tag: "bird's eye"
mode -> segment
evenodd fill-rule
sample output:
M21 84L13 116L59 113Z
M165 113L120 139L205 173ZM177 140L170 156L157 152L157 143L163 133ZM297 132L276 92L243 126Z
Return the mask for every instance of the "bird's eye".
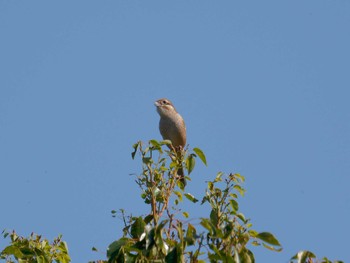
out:
M162 104L167 104L167 101L165 100L161 101L164 103Z

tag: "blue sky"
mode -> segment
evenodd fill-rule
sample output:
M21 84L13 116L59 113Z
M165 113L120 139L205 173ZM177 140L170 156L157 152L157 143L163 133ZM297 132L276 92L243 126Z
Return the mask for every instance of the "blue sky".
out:
M251 219L256 230L273 232L285 248L280 254L260 248L253 249L257 262L286 262L299 250L308 249L320 256L350 261L348 245L350 214L350 197L348 189L350 182L350 3L343 0L273 1L123 1L0 1L0 176L1 180L0 203L2 212L0 229L15 229L20 235L28 235L33 231L51 239L61 233L67 242L73 262L85 262L105 256L91 251L93 245L103 252L107 245L121 236L122 222L110 214L110 210L124 208L133 215L149 211L139 197L139 190L130 174L140 172L140 163L131 159L132 144L139 140L160 139L157 114L153 102L162 96L171 99L186 121L189 147L199 147L206 153L209 167L198 164L188 191L200 197L205 188L205 183L219 171L240 173L246 177L246 196L240 200L240 210ZM193 217L205 216L203 208L191 209ZM9 241L0 239L0 249Z

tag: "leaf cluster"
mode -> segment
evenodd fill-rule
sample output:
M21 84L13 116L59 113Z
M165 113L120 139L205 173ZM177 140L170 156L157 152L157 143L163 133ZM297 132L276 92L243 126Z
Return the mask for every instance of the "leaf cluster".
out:
M194 171L197 157L206 165L206 158L202 150L195 148L191 151L185 149L180 153L172 149L170 141L159 141L151 140L145 147L141 141L134 145L133 159L138 152L142 162L142 173L135 179L141 190L141 197L146 204L150 205L150 211L147 215L135 217L125 215L124 210L120 210L124 222L123 237L110 244L107 253L108 262L229 262L254 262L253 253L247 248L247 244L260 245L277 252L282 249L280 243L272 234L265 232L260 233L251 229L252 225L239 210L238 197L243 195L245 191L242 185L244 177L238 174L230 174L218 173L215 179L207 183L207 188L200 204L209 204L210 208L208 217L203 217L192 223L188 223L196 220L184 221L190 217L189 211L182 211L179 207L184 198L197 205L198 199L190 193L186 192L186 186L178 175L179 169L184 169L186 182L192 179L188 176Z
M342 261L337 261L339 260L332 261L325 257L323 259L319 260L317 259L315 254L309 251L301 251L292 257L290 263L345 263Z
M68 248L66 242L61 240L62 236L61 235L54 239L55 240L51 243L46 239L44 239L39 235L32 233L28 238L17 235L15 231L11 233L4 231L2 231L4 238L9 236L11 241L9 246L5 247L0 254L0 259L5 259L7 263L19 262L20 263L49 263L53 262L62 263L68 263L71 261L70 257L68 253Z
M274 235L268 232L263 232L259 233L252 229L252 223L243 214L239 212L238 195L244 196L245 189L241 186L245 178L239 174L230 174L226 176L220 171L213 181L208 182L207 191L201 203L210 203L211 210L209 218L201 218L201 225L207 230L206 239L206 243L209 249L208 256L210 262L255 262L254 255L246 246L250 243L255 246L263 245L264 247L274 251L281 251L282 247Z
M198 158L207 166L205 154L199 148L175 150L172 146L170 141L162 141L150 140L146 146L140 141L133 145L132 159L139 155L141 162L141 173L136 177L135 181L141 190L141 200L151 208L146 215L128 216L123 209L119 210L124 225L122 237L109 244L107 251L107 260L99 260L95 263L146 262L162 262L166 263L177 262L203 263L208 262L246 263L255 262L254 253L249 249L255 246L262 246L270 250L279 252L283 249L275 236L268 232L259 232L253 229L251 221L240 212L238 200L245 192L243 185L245 179L242 175L235 173L226 174L219 172L213 180L207 182L207 187L201 200L200 204L209 206L208 215L198 219L190 219L190 211L182 211L181 204L185 199L194 206L199 205L199 200L192 194L186 191L186 182L190 181ZM0 261L4 260L8 263L49 263L53 262L62 263L70 263L67 245L59 236L51 243L39 235L32 233L28 238L17 235L15 231L10 233L3 230L3 238L10 238L10 244L0 252ZM290 263L332 263L328 258L317 260L315 255L309 251L301 251L291 258ZM113 209L112 216L116 216L118 212ZM342 261L333 261L333 263L343 263Z

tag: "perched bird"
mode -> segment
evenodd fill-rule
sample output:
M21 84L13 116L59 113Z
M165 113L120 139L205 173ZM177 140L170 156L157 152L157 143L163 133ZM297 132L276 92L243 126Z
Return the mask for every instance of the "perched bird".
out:
M163 139L170 140L173 146L176 150L179 148L184 148L186 143L186 127L183 119L179 113L178 113L173 105L170 100L164 98L156 101L155 105L160 116L159 129Z
M174 106L171 101L165 98L163 98L158 100L154 103L160 116L159 127L160 132L163 138L163 139L170 140L174 149L178 155L178 157L181 156L182 151L186 144L186 128L184 120L181 116L176 110ZM182 178L181 180L185 185L183 169L182 167L178 169L178 175Z

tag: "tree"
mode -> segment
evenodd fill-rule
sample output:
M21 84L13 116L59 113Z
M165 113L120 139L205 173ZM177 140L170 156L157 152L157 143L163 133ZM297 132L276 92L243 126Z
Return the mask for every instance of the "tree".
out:
M1 251L0 255L0 259L5 259L7 263L19 262L22 263L49 263L53 262L62 263L70 263L70 258L68 252L68 248L66 242L62 241L61 238L63 236L59 236L51 243L46 239L42 239L42 237L33 233L27 238L19 236L14 232L10 233L3 231L3 234L5 238L9 236L11 240L11 244Z
M201 204L209 203L210 209L207 217L202 217L197 224L189 223L189 212L179 209L184 198L195 204L199 201L195 196L185 191L185 186L180 179L177 172L183 166L187 172L186 180L191 181L189 176L193 171L197 157L206 165L206 158L204 154L199 148L195 148L190 152L187 148L181 156L166 147L171 141L158 141L152 140L145 146L140 141L134 145L133 159L138 152L142 162L142 170L136 181L140 188L143 201L150 206L150 213L144 216L125 216L125 211L121 210L122 217L125 225L122 237L110 244L107 253L108 262L243 262L254 262L254 253L248 248L248 244L255 246L263 246L271 250L278 251L282 250L280 243L271 233L265 232L260 233L252 229L252 222L239 212L238 197L243 196L245 191L242 185L244 177L236 173L225 174L219 171L214 180L208 182L206 191L202 199Z
M273 234L266 232L259 232L253 229L251 221L244 216L239 210L238 198L244 195L245 191L243 185L245 178L237 173L225 174L219 171L212 181L207 182L207 187L200 203L209 206L208 214L197 220L190 219L190 213L181 209L181 205L184 200L188 200L195 206L200 201L192 194L186 191L186 184L178 174L178 170L184 168L186 173L185 180L189 181L198 157L206 166L207 162L205 155L199 148L185 149L183 153L179 154L172 150L170 141L161 141L151 140L145 145L140 141L133 145L132 159L139 155L141 162L141 173L136 178L136 182L141 190L141 198L149 207L149 213L145 215L127 216L124 209L119 209L124 225L122 237L110 244L107 250L107 260L100 260L94 263L145 262L189 262L193 263L208 262L248 263L255 262L254 253L250 250L255 246L262 246L270 250L278 252L282 250L281 244ZM47 240L33 233L27 238L19 236L14 232L3 232L3 236L11 239L10 245L4 248L0 254L0 260L4 259L8 263L18 262L23 263L45 262L70 263L67 245L60 236L51 243ZM289 260L293 263L332 263L326 258L316 261L314 253L307 251L301 251ZM116 216L117 211L112 210L112 215ZM341 263L340 260L333 263Z

